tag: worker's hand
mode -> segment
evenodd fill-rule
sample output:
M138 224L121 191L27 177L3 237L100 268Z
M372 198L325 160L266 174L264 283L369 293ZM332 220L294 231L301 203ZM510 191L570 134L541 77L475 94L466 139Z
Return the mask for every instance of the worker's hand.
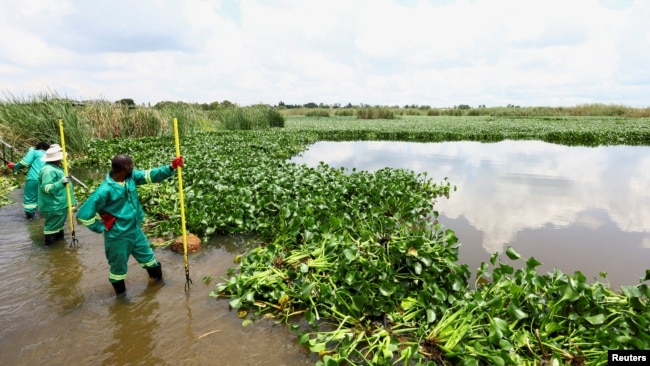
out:
M183 157L184 156L180 155L172 159L171 166L172 169L175 169L180 166L181 167L185 166L184 165Z
M15 166L15 163L13 162L8 162L7 165L8 168L13 170Z
M105 231L109 231L112 227L114 224L116 220L116 217L108 213L102 213L104 214L100 214L105 226Z
M64 185L66 185L69 181L70 180L68 176L64 176L61 180L61 183Z

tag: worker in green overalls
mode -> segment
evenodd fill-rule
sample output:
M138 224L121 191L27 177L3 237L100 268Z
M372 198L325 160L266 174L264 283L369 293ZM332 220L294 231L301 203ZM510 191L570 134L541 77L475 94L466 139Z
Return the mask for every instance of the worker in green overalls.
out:
M57 144L52 144L41 159L45 164L40 171L38 180L39 182L38 205L39 211L45 219L44 228L45 245L51 245L57 240L63 239L64 235L64 227L68 214L68 209L66 186L69 182L69 177L65 176L61 163L63 156L62 148Z
M7 165L12 170L17 171L23 168L27 168L27 173L24 186L23 195L23 206L26 218L30 220L35 217L38 204L38 194L39 188L38 179L40 170L45 163L41 159L44 155L46 150L51 146L43 141L37 143L35 147L30 147L26 154L18 163L8 162Z
M109 280L118 296L126 292L125 282L128 258L132 255L141 266L147 270L149 277L158 282L162 281L163 276L161 264L155 258L149 242L141 227L145 215L138 197L136 186L144 184L160 182L172 176L176 168L184 165L182 156L175 157L170 164L146 170L135 170L132 158L126 155L118 154L112 160L111 171L107 174L105 179L79 208L77 216L78 221L88 227L91 231L104 234L105 253L109 264Z

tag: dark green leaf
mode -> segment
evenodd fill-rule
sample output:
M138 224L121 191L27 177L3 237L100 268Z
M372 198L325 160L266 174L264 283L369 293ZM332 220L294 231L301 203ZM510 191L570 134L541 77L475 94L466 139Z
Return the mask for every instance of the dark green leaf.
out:
M530 257L526 262L526 268L529 269L533 269L542 264L542 263L533 257Z
M507 256L512 260L515 260L521 258L520 254L517 253L513 248L509 246L506 251Z

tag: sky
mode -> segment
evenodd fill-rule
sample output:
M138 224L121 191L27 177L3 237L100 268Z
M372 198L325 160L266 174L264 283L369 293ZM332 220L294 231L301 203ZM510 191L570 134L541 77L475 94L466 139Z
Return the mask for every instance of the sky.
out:
M569 106L596 103L645 108L650 106L650 0L210 0L1 0L0 21L4 28L0 43L0 98L6 100L24 99L53 94L79 100L109 100L132 99L139 105L164 101L181 101L191 103L231 102L243 106L261 103L302 105L308 103L398 106L413 105L443 108L464 104L472 106Z

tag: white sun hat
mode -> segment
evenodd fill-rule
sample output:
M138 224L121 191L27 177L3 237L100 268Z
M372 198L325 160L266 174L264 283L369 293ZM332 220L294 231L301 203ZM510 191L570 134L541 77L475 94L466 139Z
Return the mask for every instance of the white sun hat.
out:
M50 145L50 146L49 150L56 151L62 151L62 149L60 145L58 144L54 144Z
M62 160L63 157L63 153L61 147L57 144L52 144L45 154L41 159L42 161L47 162L51 162L58 161Z

